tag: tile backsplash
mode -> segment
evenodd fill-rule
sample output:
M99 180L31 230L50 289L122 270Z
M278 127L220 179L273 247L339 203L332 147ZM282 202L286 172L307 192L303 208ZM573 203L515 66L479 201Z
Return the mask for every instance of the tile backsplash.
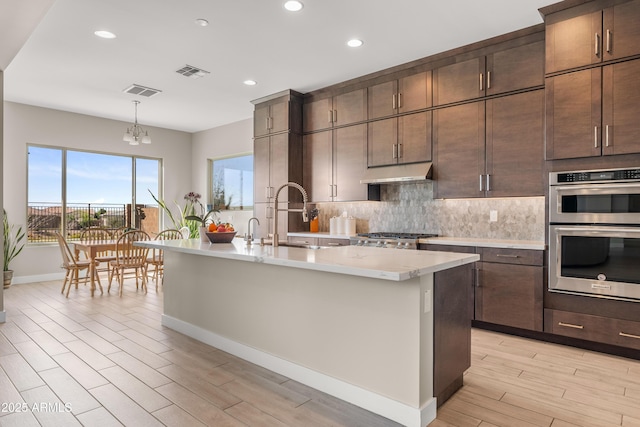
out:
M381 185L381 202L362 202L318 203L320 226L320 231L329 232L329 221L331 217L340 215L344 212L357 219L356 228L358 233L379 231L433 233L443 236L545 241L545 197L486 198L470 199L433 199L433 182L423 182ZM495 211L497 215L496 221L490 222L490 211Z

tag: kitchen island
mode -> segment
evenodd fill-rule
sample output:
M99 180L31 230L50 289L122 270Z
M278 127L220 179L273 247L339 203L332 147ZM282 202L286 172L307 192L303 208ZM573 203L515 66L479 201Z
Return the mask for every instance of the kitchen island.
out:
M425 426L436 417L437 394L445 399L462 384L462 375L470 360L470 320L468 290L472 279L471 267L479 255L423 251L408 251L350 246L315 249L247 245L240 238L229 244L205 244L192 240L138 242L142 246L164 249L165 263L163 325L254 363L408 426Z

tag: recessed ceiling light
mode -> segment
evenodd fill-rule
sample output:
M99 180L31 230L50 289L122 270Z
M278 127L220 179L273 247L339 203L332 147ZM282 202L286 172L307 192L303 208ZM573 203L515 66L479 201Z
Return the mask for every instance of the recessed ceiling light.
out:
M358 39L352 39L348 41L347 44L350 47L359 47L363 45L363 41Z
M295 0L289 0L284 3L284 8L290 11L300 11L303 7L303 3L299 1Z
M242 83L246 84L244 85L253 86L257 84L257 82L253 80L248 79L250 80L246 80Z
M199 18L195 20L195 24L199 26L205 27L209 25L209 21L205 19L201 18Z
M94 36L95 35L101 38L110 39L116 38L116 35L113 33L109 31L103 30L98 30L94 32Z

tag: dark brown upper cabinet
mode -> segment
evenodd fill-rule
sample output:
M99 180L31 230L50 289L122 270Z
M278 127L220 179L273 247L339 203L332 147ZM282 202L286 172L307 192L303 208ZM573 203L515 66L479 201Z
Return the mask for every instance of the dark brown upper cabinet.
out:
M431 95L431 71L425 71L397 79L371 86L367 89L368 107L368 117L370 120L421 110L430 107L432 103Z
M287 97L280 97L276 99L264 102L255 106L254 113L254 137L260 137L277 133L290 131L300 133L301 131L301 98L294 96Z
M564 159L623 154L640 153L640 120L640 59L548 77L546 83L547 159Z
M544 91L540 89L486 100L443 108L433 112L435 198L503 197L512 196L535 196L544 195L543 167L544 163Z
M544 42L540 40L534 42L503 49L485 56L481 56L458 62L438 68L433 71L433 105L443 105L472 100L484 97L544 85Z
M432 125L431 121L432 115L431 111L426 111L375 121L368 123L368 136L367 163L368 167L431 161L432 149Z
M358 124L340 128L312 133L305 135L303 141L304 175L303 184L309 193L310 200L314 202L339 201L360 201L367 200L368 194L368 184L361 184L360 180L366 168L366 124Z
M366 94L365 89L359 89L353 91L322 99L303 104L303 132L309 132L327 129L338 126L347 125L365 121L366 119Z
M632 0L599 10L586 12L577 16L571 16L573 10L566 10L546 17L546 70L547 74L600 63L604 61L615 60L640 54L640 0ZM583 9L578 8L576 13Z

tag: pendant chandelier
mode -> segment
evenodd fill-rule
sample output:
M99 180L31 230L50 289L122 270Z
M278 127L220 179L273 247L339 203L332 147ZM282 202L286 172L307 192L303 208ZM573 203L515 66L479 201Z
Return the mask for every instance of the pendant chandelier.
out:
M126 131L123 137L123 141L127 142L131 145L139 145L139 143L147 144L151 144L151 139L147 132L138 124L137 117L137 108L140 101L134 100L133 102L135 106L135 118L133 126L129 127Z

